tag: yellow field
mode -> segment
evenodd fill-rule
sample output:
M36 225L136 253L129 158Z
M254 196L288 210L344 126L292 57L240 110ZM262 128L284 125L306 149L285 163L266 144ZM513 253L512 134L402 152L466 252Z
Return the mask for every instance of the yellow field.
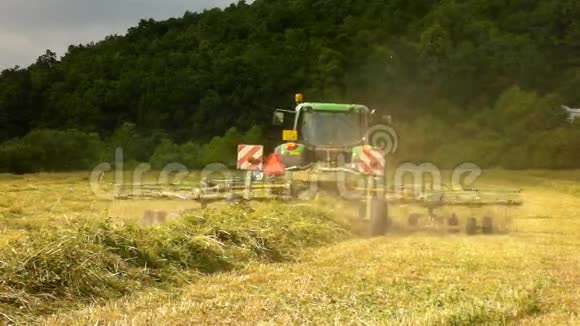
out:
M185 201L170 201L164 200L142 201L116 201L97 198L91 190L89 183L89 173L76 173L74 174L38 174L21 176L5 175L0 175L0 192L2 196L0 203L0 244L18 236L22 230L33 229L41 229L47 225L53 225L79 218L97 218L102 219L110 217L116 220L141 220L146 209L171 212L170 217L174 217L185 210L199 208L198 204ZM112 179L107 179L102 183L110 184Z
M564 172L531 171L527 172L493 171L484 176L480 184L524 189L525 205L517 211L511 233L507 235L480 236L422 233L391 234L379 239L354 239L323 248L306 250L296 263L276 264L252 264L241 270L203 277L190 285L175 289L152 289L101 305L86 307L78 311L63 311L38 321L54 325L75 324L216 324L359 324L364 325L387 324L497 324L578 325L580 319L580 171ZM180 211L199 207L192 203L171 201L135 202L115 202L94 199L89 189L87 176L79 174L62 175L0 176L0 235L3 243L24 234L25 230L80 217L139 219L145 209L165 210L178 216Z

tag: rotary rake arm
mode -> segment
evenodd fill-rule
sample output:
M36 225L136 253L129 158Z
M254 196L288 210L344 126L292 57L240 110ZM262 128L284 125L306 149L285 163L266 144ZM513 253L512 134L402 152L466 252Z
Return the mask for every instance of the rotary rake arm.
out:
M431 224L440 227L446 224L450 228L457 230L463 225L467 234L475 234L479 232L486 234L507 232L511 224L512 213L524 204L521 198L522 190L488 189L463 189L459 190L448 188L440 190L426 189L422 186L413 185L400 187L387 193L388 202L393 206L402 207L408 216L408 224L412 227L417 227L421 225L421 218L426 215L416 212L410 213L413 209L426 210L428 219L422 224Z
M491 205L518 206L522 205L521 195L522 191L518 190L488 189L466 189L456 190L450 189L436 190L430 189L426 190L421 186L404 186L395 191L389 191L387 196L391 202L415 203L420 204L438 206L484 206Z
M256 200L283 199L288 199L290 195L291 184L284 179L276 178L265 178L262 173L248 172L243 175L236 175L231 178L225 179L215 179L205 178L198 184L135 184L118 184L114 185L114 198L120 200L133 200L138 199L145 200L156 199L179 200L187 200L199 202L204 207L209 203L223 201Z

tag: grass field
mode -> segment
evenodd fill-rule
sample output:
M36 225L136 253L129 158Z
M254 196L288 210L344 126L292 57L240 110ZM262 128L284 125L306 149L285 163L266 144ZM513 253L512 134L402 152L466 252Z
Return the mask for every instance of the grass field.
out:
M580 171L490 171L480 180L481 185L524 189L525 205L517 210L511 231L508 235L476 236L422 232L392 233L379 239L362 239L352 235L330 236L325 230L325 241L313 244L306 229L317 229L312 222L321 223L302 215L298 224L267 221L267 228L283 227L294 231L298 239L278 234L265 233L265 239L277 239L279 245L287 246L292 259L286 260L247 259L237 267L190 278L187 282L161 286L149 285L138 288L121 297L78 304L64 305L27 316L18 315L19 320L55 325L74 324L257 324L430 324L434 325L497 324L578 325L580 321ZM197 204L176 201L119 202L95 199L88 188L88 176L81 174L46 175L0 176L0 246L8 250L14 240L79 219L102 220L108 216L119 222L139 221L145 209L166 210L179 222L181 215L199 214ZM314 209L339 220L337 226L344 225L344 207L322 201ZM257 214L270 214L272 208L256 206ZM0 312L0 318L15 319L14 314ZM297 208L281 206L272 209L280 210ZM0 311L3 298L0 292Z

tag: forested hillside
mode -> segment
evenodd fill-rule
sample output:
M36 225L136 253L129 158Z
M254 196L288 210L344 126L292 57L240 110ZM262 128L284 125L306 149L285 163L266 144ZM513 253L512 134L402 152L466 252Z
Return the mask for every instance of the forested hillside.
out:
M268 133L271 113L274 107L291 107L293 92L303 91L309 100L363 103L392 115L401 135L399 160L432 160L448 166L467 159L485 166L500 166L512 168L580 168L580 126L569 123L559 106L580 104L580 3L576 0L422 0L258 0L249 5L242 1L223 10L215 9L163 21L143 20L123 36L111 36L100 42L71 46L61 60L50 50L29 67L4 70L0 75L0 166L0 171L21 172L88 168L95 162L110 156L112 147L125 144L136 148L127 158L137 161L154 161L157 165L199 152L216 150L209 143L215 135L213 146L222 146L246 137L256 139L262 133L258 127L243 135L255 125ZM94 154L78 156L82 162L71 163L66 152L79 146ZM52 141L54 133L70 141L66 147ZM207 155L206 160L225 160L226 155ZM205 161L195 158L189 166L197 167Z

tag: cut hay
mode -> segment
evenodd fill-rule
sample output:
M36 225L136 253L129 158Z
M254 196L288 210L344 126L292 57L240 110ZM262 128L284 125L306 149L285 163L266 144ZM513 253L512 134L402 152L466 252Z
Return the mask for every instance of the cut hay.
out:
M193 280L200 275L232 270L251 262L280 262L292 260L305 248L336 242L349 237L348 232L327 214L308 207L296 207L279 205L255 210L240 206L234 206L221 210L210 210L191 214L166 224L150 227L133 224L116 225L110 221L100 223L86 222L30 233L25 237L11 243L0 251L0 308L6 321L17 320L31 316L50 313L61 307L119 297L148 286L165 286Z

